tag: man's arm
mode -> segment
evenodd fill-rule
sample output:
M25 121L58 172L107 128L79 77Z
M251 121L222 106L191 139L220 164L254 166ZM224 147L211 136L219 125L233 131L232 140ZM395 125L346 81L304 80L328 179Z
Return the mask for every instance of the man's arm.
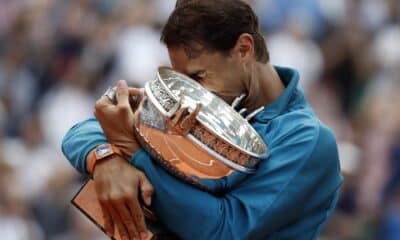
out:
M102 144L107 143L107 139L98 121L94 117L73 126L64 137L62 144L62 151L67 158L74 167L76 169L82 174L89 175L89 173L86 168L86 161L89 154L94 148ZM226 191L234 186L248 176L247 174L236 172L229 178L227 178L212 180L207 179L201 180L204 185L213 192L217 193Z
M86 168L86 161L87 157L92 150L98 146L102 144L107 143L107 139L101 127L98 122L94 117L73 126L67 133L64 137L62 143L62 151L67 158L76 170L85 175L90 175Z
M117 228L123 240L136 238L147 239L147 231L142 212L138 200L139 194L143 201L146 205L150 205L153 188L143 173L130 165L121 155L113 155L101 160L96 164L95 171L89 173L87 167L88 155L97 146L107 142L107 140L99 124L96 119L92 118L73 126L64 137L62 145L62 150L73 166L80 172L86 175L91 174L95 183L96 192L101 208L104 220L106 233L110 236L114 235L114 225Z
M316 126L300 126L279 139L271 149L268 159L263 159L256 173L233 188L223 196L217 197L197 189L168 174L164 169L153 162L148 154L142 150L138 150L130 162L144 172L154 187L155 193L152 204L157 214L168 228L184 239L243 239L260 225L264 226L263 233L268 234L300 217L307 209L298 206L309 205L310 199L315 199L314 195L318 194L319 201L327 201L337 187L337 183L331 182L336 179L337 169L332 169L334 161L325 162L323 168L318 161L310 163L310 156L318 138L318 131ZM89 142L103 143L105 139L101 134L101 127L92 119L75 126L69 131L63 141L63 151L72 164L81 172L85 173L85 156L95 144L89 144ZM322 150L323 154L333 159L337 156L336 148L330 146ZM324 160L321 156L314 156L315 159Z

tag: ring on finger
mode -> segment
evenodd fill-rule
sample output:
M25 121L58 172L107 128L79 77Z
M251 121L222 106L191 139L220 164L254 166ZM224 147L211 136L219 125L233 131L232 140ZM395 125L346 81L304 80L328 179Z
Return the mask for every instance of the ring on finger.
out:
M114 87L109 87L103 95L104 96L106 96L111 102L115 104L116 102L116 88Z

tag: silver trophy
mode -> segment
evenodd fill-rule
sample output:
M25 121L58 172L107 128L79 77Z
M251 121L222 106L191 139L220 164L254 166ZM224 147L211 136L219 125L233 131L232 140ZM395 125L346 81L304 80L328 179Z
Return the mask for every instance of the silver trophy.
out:
M134 110L136 118L134 127L137 139L145 150L163 166L169 171L188 182L205 189L198 179L216 179L228 176L236 171L248 174L255 173L259 159L267 157L267 147L263 140L243 116L238 112L234 108L243 97L239 97L231 106L187 76L166 67L160 67L155 79L146 83L144 89L144 96L136 101ZM115 94L111 88L106 94L111 100L115 100ZM255 116L253 112L248 117Z

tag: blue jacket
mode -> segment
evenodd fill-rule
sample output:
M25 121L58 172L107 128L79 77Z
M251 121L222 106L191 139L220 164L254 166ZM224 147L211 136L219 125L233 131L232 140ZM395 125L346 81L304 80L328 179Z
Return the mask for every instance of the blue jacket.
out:
M337 201L342 180L335 137L331 131L316 116L301 91L297 87L299 76L295 70L277 67L276 68L286 88L280 96L252 119L251 124L262 137L269 149L269 156L261 160L256 173L249 175L233 174L226 178L218 180L204 180L218 195L205 192L183 182L166 172L161 166L157 165L145 151L141 149L132 157L131 164L144 172L155 188L152 207L158 216L169 229L184 239L297 239L315 239L332 212ZM86 157L91 150L106 140L101 128L95 119L90 119L72 127L63 140L62 149L65 155L76 169L86 174Z

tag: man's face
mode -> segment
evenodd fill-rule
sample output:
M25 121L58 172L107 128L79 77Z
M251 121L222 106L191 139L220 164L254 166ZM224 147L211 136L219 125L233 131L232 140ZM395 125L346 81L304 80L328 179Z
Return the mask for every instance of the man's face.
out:
M234 55L228 56L218 52L210 53L205 51L195 58L189 58L182 47L171 47L168 49L172 67L173 69L187 75L197 81L204 87L218 96L230 104L234 99L234 98L239 96L245 92L244 77L244 72L242 67Z

